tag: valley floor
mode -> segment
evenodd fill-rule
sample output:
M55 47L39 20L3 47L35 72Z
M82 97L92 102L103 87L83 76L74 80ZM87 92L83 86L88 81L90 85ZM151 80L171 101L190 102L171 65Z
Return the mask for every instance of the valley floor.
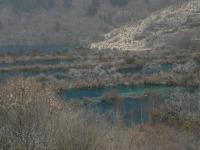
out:
M179 52L167 51L155 51L135 52L127 51L123 52L115 50L104 50L100 51L84 49L76 49L74 50L69 50L61 52L56 52L48 54L44 53L42 54L38 53L20 54L2 54L0 61L0 76L1 80L16 77L31 77L49 84L55 85L57 89L63 88L62 89L94 87L103 87L121 85L146 85L150 84L165 85L188 86L199 86L200 67L200 55L198 51L193 51L183 50Z

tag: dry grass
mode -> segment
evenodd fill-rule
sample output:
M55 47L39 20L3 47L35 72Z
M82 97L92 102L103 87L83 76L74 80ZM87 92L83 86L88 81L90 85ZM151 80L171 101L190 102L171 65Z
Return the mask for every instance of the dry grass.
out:
M132 133L134 141L133 144L134 145L133 148L135 150L199 150L200 147L200 143L199 139L192 134L188 132L180 130L176 128L166 127L168 126L162 125L151 125L147 126L140 126L134 129Z
M113 124L104 119L104 117L93 113L90 113L80 108L79 110L71 108L67 103L59 101L50 87L47 87L31 79L14 79L9 81L5 84L0 86L0 149L5 150L86 150L181 150L199 150L200 146L199 136L193 134L194 132L173 126L168 126L160 124L148 125L141 125L133 129L125 127L118 118ZM110 97L118 97L114 91Z
M6 85L1 86L0 99L0 149L33 150L51 149L56 150L126 150L130 149L131 142L126 128L119 125L108 124L104 119L99 116L89 113L83 110L77 111L72 110L68 105L64 103L61 106L61 102L57 100L50 88L45 87L33 80L29 79L18 79L9 81Z

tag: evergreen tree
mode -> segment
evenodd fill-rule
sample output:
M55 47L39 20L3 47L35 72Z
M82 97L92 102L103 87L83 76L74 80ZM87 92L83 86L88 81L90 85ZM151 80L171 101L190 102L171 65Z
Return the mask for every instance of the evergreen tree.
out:
M64 6L68 8L70 8L72 4L72 0L64 0Z
M55 0L0 0L0 4L4 4L9 5L16 11L29 11L36 8L43 8L47 9L51 8L55 6Z
M110 0L111 4L113 5L122 6L127 5L129 0Z
M88 6L87 13L89 16L95 16L97 14L98 8L100 5L99 1L97 0L92 0L90 5Z

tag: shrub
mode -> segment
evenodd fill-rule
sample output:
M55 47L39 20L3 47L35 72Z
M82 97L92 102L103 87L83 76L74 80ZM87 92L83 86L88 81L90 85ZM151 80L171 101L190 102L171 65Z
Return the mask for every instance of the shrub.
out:
M102 117L85 111L86 110L73 110L65 102L58 101L52 90L31 79L14 79L6 83L6 85L0 87L0 149L7 149L26 150L30 149L35 150L47 149L70 150L119 150L128 150L131 142L126 128L119 125L108 124Z
M119 93L115 90L112 91L107 93L102 96L101 99L102 102L118 102L122 100L122 97L118 94Z
M3 30L4 27L2 22L0 20L0 31Z
M135 57L126 57L125 62L128 64L132 64L136 62L136 61Z
M194 130L195 132L200 130L199 126L200 120L200 111L199 100L198 96L193 93L194 94L180 93L173 93L172 95L171 93L169 100L164 103L164 105L159 106L153 113L153 121L158 123L159 122L166 123L169 125L184 129L189 130Z

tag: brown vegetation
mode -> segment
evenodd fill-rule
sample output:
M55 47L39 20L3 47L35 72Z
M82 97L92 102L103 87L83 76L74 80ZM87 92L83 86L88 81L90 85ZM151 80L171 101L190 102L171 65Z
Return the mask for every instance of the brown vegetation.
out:
M112 91L107 93L101 97L101 101L104 102L117 102L122 101L122 98L116 90L114 90Z
M188 128L180 128L180 126L174 126L174 124L164 124L167 122L158 122L153 125L140 125L134 129L130 128L129 129L122 124L118 120L112 124L107 121L101 116L87 112L79 107L80 110L75 109L66 103L59 100L55 95L51 88L52 87L47 87L31 79L14 79L9 81L5 84L0 86L0 149L33 150L51 149L66 150L160 150L189 150L187 149L198 150L200 146L199 135L194 134L200 128L195 128L195 130L187 130L195 126L190 126L192 122L187 121L181 122ZM180 107L187 112L190 110L184 99L181 104L182 97L179 99L175 96L172 101L170 109L174 111ZM117 100L115 99L121 100L116 91L110 93L112 94L105 95L106 99ZM193 97L189 103L192 104ZM156 94L158 98L161 96ZM188 99L191 96L187 96Z
M51 149L64 150L113 150L126 150L130 149L131 142L126 128L119 125L111 125L99 116L88 113L83 110L78 111L74 111L67 105L57 100L50 88L45 87L33 80L27 79L18 79L9 81L5 86L1 86L0 99L0 149L33 150Z
M184 131L177 128L168 127L164 125L143 125L145 126L140 126L134 129L133 130L133 140L134 138L133 145L133 149L136 150L187 150L189 149L194 150L198 150L200 147L200 143L199 139L189 132Z

